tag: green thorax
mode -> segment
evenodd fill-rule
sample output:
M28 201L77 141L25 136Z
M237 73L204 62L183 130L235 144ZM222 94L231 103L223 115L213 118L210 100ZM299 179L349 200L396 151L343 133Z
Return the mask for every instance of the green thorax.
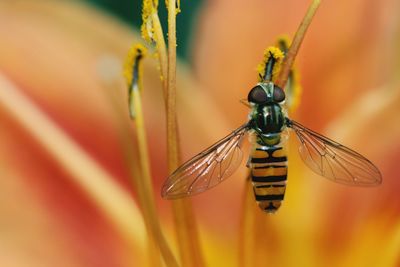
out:
M274 145L280 142L280 134L283 130L285 126L285 116L282 108L280 104L271 101L264 104L255 104L251 113L251 123L252 127L258 134L259 139L259 143L263 145ZM266 87L268 95L271 92L268 92L270 88Z

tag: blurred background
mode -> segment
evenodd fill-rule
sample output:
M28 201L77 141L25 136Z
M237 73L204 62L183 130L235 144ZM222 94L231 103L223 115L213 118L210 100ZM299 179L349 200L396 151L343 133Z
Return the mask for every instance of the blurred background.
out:
M146 237L142 218L131 183L127 140L134 137L134 130L128 116L126 88L121 74L123 62L130 46L141 41L138 31L141 20L141 1L99 1L0 0L0 266L14 267L29 266L144 266ZM260 212L255 203L251 208L255 218L252 266L400 266L400 181L397 168L400 157L400 16L400 2L396 0L358 0L344 1L324 0L321 5L307 34L296 62L303 89L298 109L290 116L305 125L360 152L377 165L383 174L383 184L375 188L355 188L335 184L314 174L305 167L298 155L296 138L292 135L289 144L289 175L285 201L277 214L268 216ZM183 159L189 158L230 132L246 120L248 109L239 102L257 81L256 68L266 47L274 43L280 34L294 35L310 1L287 0L283 1L258 0L248 1L212 0L196 1L181 1L181 13L177 16L178 56L178 116ZM230 179L214 189L193 198L195 215L199 226L204 258L207 266L239 266L243 203L246 170L244 166ZM160 221L171 245L175 248L170 203L159 196L161 184L167 176L164 109L156 57L150 55L144 62L144 82L143 101L157 207ZM163 0L159 5L160 17L165 22L166 13Z
M179 44L177 48L177 52L181 60L190 61L191 47L191 40L194 33L198 12L203 2L202 0L194 0L189 2L182 1L180 4L181 9L186 11L185 12L181 12L177 18L177 29L178 27L177 37L179 40ZM106 12L115 16L134 28L140 28L142 22L141 17L142 6L141 1L133 0L135 1L123 0L119 1L101 0L87 0L86 2ZM165 30L166 30L167 12L164 7L164 3L160 3L159 16Z

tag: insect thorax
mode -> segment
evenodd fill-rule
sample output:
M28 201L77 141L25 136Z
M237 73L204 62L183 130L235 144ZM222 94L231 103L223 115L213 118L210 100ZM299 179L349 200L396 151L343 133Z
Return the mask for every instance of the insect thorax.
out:
M274 145L280 142L281 137L281 133L285 127L285 117L281 105L274 103L266 105L256 105L253 109L250 115L250 126L254 129L258 136L257 141L260 145Z

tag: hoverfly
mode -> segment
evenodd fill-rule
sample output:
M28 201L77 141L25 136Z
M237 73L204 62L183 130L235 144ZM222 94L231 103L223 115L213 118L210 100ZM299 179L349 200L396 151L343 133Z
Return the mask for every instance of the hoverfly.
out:
M186 162L171 174L165 182L162 189L162 197L172 199L195 195L215 186L234 173L242 161L243 154L241 148L244 138L247 134L251 136L252 147L247 165L250 169L250 177L253 184L255 199L262 210L268 213L274 213L280 206L285 194L288 166L285 149L286 133L288 129L295 132L300 142L299 151L302 159L308 167L316 173L335 182L347 185L360 186L373 186L381 183L382 177L377 167L367 159L358 153L324 136L309 129L297 122L287 117L285 101L286 96L283 89L274 84L273 77L279 59L276 55L283 52L275 47L271 47L269 52L270 56L265 61L264 74L260 82L249 91L247 100L251 109L248 121L228 135L213 145Z

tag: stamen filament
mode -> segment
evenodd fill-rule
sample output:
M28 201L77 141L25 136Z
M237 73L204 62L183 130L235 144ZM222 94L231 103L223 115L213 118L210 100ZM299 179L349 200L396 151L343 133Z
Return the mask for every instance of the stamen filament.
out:
M139 155L139 159L141 175L133 175L133 180L140 203L142 207L142 211L149 237L149 242L150 260L154 266L160 266L160 260L153 255L158 255L158 250L155 254L155 249L159 249L164 260L167 266L178 266L177 262L161 230L160 224L157 216L153 191L153 186L151 176L149 157L147 146L147 142L141 98L140 94L143 90L142 80L141 61L147 51L145 47L140 44L133 46L129 54L128 62L133 62L131 68L132 78L131 83L127 77L127 83L129 87L129 107L131 116L136 124L137 140Z
M313 0L308 9L294 37L291 45L283 61L281 70L275 84L281 88L285 88L286 83L291 69L293 64L302 42L305 36L305 34L314 16L320 4L321 0Z

